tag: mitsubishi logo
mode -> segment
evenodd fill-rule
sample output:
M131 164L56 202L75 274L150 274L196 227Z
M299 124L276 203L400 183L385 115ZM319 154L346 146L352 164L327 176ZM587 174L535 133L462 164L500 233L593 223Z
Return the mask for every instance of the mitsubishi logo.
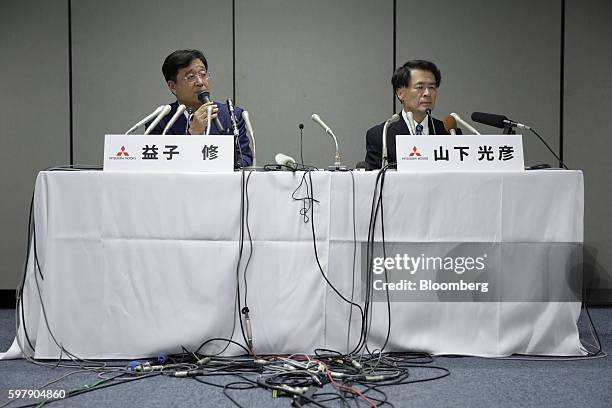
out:
M120 151L115 155L119 157L124 156L129 156L129 153L126 151L125 146L122 146L120 150Z
M413 151L409 153L409 157L411 157L415 156L420 157L421 155L421 154L418 150L416 146L413 146L412 150Z

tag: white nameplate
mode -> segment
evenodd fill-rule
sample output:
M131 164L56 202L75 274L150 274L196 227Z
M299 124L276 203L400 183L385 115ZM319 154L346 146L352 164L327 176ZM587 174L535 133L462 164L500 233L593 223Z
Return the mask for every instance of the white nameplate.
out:
M225 135L213 135L207 136L197 135L106 135L104 149L104 171L167 172L184 172L201 171L230 172L234 170L234 137Z
M522 141L522 135L412 135L396 135L396 144L397 171L424 171L493 172L524 171L524 161Z

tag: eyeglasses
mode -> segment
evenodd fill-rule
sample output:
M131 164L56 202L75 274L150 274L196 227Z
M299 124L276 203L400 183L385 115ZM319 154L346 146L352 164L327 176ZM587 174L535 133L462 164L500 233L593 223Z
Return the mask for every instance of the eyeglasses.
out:
M204 81L211 78L211 73L208 71L201 70L203 71L200 71L195 73L191 73L187 75L183 78L184 80L185 81L192 84L196 82L199 77L202 81Z
M431 93L433 93L437 91L438 89L436 85L428 85L430 86L420 85L420 84L413 87L411 89L418 93L424 93L426 89L427 90Z

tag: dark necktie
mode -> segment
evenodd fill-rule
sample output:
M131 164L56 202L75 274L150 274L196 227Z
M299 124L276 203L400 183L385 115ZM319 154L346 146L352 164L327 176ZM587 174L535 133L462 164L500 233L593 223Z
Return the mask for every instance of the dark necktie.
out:
M423 133L422 134L423 129L423 125L419 124L417 125L416 126L416 135L422 135Z

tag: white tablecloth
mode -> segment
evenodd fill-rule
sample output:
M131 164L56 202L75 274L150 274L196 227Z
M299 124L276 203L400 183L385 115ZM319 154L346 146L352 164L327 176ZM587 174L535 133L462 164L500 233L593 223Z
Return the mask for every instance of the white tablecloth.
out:
M192 351L209 338L231 338L243 344L239 323L234 326L240 217L241 174L156 174L41 171L36 182L35 202L36 250L43 280L34 271L30 260L23 301L27 331L37 358L57 358L60 354L56 341L72 354L82 358L134 358L181 351L181 345ZM384 190L385 239L390 242L419 243L579 243L583 241L583 179L580 171L534 171L522 173L387 173ZM359 341L360 317L330 289L322 277L314 255L311 220L306 223L300 212L304 203L291 198L306 196L306 186L299 187L303 173L253 173L248 183L249 223L254 248L247 273L247 298L253 329L254 348L257 353L312 353L316 347L348 351ZM583 355L576 324L580 310L579 302L391 302L391 329L386 351L415 350L439 354L502 356L516 353L550 355ZM354 284L356 301L361 302L359 278L362 266L362 243L366 242L376 173L312 172L317 256L325 275L349 299ZM387 332L387 303L374 302L368 346L371 350L383 346ZM211 353L223 350L226 342L211 343L204 350ZM353 215L357 240L355 284L353 280L354 242ZM4 358L21 356L15 343ZM250 249L246 239L242 267ZM242 301L246 290L240 273ZM17 334L25 345L23 329ZM241 352L231 347L225 353ZM350 336L347 328L352 314Z

